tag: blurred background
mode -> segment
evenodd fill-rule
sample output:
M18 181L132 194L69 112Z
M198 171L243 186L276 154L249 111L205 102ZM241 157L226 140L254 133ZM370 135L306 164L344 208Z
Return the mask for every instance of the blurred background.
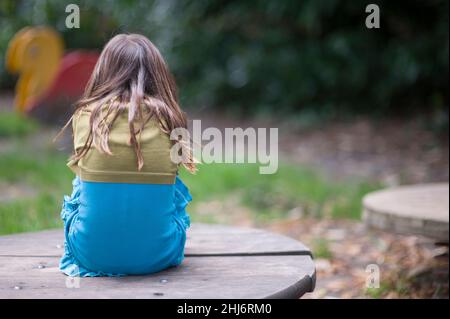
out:
M191 119L202 119L202 127L279 127L280 164L278 174L258 175L258 165L202 164L197 175L182 174L194 197L190 212L193 222L221 223L266 228L298 239L312 247L316 260L318 283L312 298L448 298L448 252L443 260L435 256L445 254L427 238L366 229L361 219L363 195L374 190L406 184L448 182L448 82L449 39L448 2L444 0L414 1L305 0L209 1L165 0L158 1L110 0L61 1L57 0L0 0L0 235L62 226L59 216L63 194L70 194L73 175L65 165L70 151L70 135L57 144L51 142L60 127L60 122L44 122L14 109L14 88L19 77L6 71L5 61L9 43L17 32L26 26L50 26L62 36L65 52L80 51L98 52L113 35L123 32L136 32L146 35L161 50L177 80L182 106ZM380 265L383 275L380 289L367 289L365 267L372 262ZM380 29L366 29L366 7L371 1L380 7ZM66 5L76 3L80 9L80 28L66 29ZM70 110L72 106L59 103L59 109Z

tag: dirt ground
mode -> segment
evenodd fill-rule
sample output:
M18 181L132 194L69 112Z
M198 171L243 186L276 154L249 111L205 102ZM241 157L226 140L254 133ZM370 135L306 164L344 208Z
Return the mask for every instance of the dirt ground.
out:
M282 233L292 237L300 239L312 248L318 239L325 240L329 243L329 258L316 258L317 284L314 292L305 296L307 298L448 298L448 248L436 246L432 240L425 238L413 236L405 236L378 231L367 230L362 223L343 220L338 221L326 220L309 220L304 218L300 220L288 220L268 226L270 230ZM366 282L369 278L368 265L376 265L379 269L380 289L367 289Z
M374 122L361 118L349 123L333 123L321 129L297 133L297 135L290 135L284 136L280 144L290 159L303 163L311 163L335 177L367 177L378 180L389 186L394 186L400 184L408 184L449 181L449 159L448 136L437 135L426 129L418 118L403 120L396 119Z
M436 246L431 239L367 230L361 222L342 220L303 220L285 221L268 226L271 229L299 239L310 245L318 238L328 240L331 258L316 260L318 280L315 292L307 297L312 298L363 298L367 297L388 298L448 298L448 246ZM448 137L437 136L422 127L418 120L410 120L402 122L392 120L376 124L363 119L352 123L337 123L320 130L306 132L300 136L288 136L282 144L284 149L288 150L288 156L298 162L312 164L336 178L359 177L367 177L379 181L387 186L434 182L448 182L449 174L449 162ZM370 264L377 264L380 268L381 286L379 290L367 291L365 284L368 275L365 268Z

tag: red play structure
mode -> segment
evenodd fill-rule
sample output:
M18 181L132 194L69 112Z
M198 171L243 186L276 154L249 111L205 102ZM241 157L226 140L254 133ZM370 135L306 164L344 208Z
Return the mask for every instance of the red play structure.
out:
M98 53L79 51L73 51L65 55L61 61L60 66L52 83L45 93L38 98L34 100L26 111L33 116L48 122L60 122L67 119L71 106L82 94L98 59Z

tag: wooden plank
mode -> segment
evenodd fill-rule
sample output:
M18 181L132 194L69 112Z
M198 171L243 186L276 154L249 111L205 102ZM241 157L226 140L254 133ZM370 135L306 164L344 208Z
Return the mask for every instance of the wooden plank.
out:
M59 272L58 267L59 257L0 257L0 298L179 298L186 299L209 298L298 298L305 293L313 290L315 279L314 263L309 256L226 256L224 257L187 257L179 267L169 269L156 274L145 276L132 276L116 278L101 277L95 278L70 278ZM79 289L77 285L75 280L79 280Z
M363 200L363 204L364 208L363 217L366 224L371 227L401 233L427 236L439 240L448 242L449 232L449 187L448 183L440 183L436 184L430 184L403 186L370 193L365 196Z
M188 232L188 237L186 247L186 254L193 255L197 254L201 255L212 254L243 254L286 254L291 252L296 253L310 255L310 250L300 242L291 238L278 234L252 228L237 227L214 224L193 224L191 228Z
M188 231L188 236L185 252L187 256L206 255L241 255L288 254L311 255L310 250L300 242L282 235L270 233L260 230L249 228L243 228L212 224L193 224ZM0 256L61 256L63 252L64 235L62 229L52 230L3 236L0 237Z
M2 236L0 238L0 256L62 256L64 247L64 234L63 229L53 229L55 230L50 230L35 232L24 233Z

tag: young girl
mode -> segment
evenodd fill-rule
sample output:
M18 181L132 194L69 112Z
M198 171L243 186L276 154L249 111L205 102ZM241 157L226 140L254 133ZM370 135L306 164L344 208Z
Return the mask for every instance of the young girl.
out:
M158 49L146 37L136 34L120 34L111 39L104 48L88 83L84 95L76 106L76 110L66 126L73 124L74 154L67 165L76 173L71 197L65 196L61 214L65 227L65 252L60 262L60 270L68 276L114 276L147 274L180 264L184 256L184 248L189 219L185 209L191 197L187 188L177 175L178 165L171 160L170 151L172 144L169 135L174 128L187 128L187 119L178 104L176 86L171 74ZM195 172L195 165L191 159L182 164L191 172ZM192 159L190 151L188 158Z

